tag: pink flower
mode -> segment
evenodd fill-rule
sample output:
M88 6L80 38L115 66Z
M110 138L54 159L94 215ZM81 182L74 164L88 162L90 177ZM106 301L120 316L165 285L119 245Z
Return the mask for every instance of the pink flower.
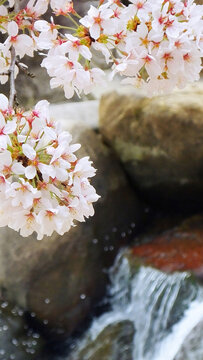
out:
M16 51L16 55L19 55L21 58L25 56L25 55L32 56L33 56L34 48L34 44L33 39L29 36L25 34L22 34L18 35L19 29L17 24L15 21L11 21L8 25L8 32L9 36L6 41L6 43L10 43L10 45L13 45Z
M103 27L105 28L105 24L110 18L114 14L112 10L108 8L108 2L107 4L100 6L98 9L91 5L90 9L85 17L80 20L80 23L89 29L91 37L96 40L99 38Z
M0 112L0 149L6 149L8 144L11 145L11 140L10 142L9 134L11 134L15 131L17 124L16 126L16 121L15 119L7 121L6 121L4 116L2 112ZM8 106L8 101L6 97L2 94L0 94L0 110L5 111L7 110Z
M34 14L33 13L38 17L42 15L46 12L48 8L49 0L30 0L27 5L25 10L26 10L27 14L28 13Z
M69 34L66 34L66 36L69 41L68 41L64 44L64 48L66 52L68 52L70 60L75 61L77 61L79 57L79 55L82 55L85 59L89 60L92 58L92 54L88 48L87 46L81 44L79 39Z

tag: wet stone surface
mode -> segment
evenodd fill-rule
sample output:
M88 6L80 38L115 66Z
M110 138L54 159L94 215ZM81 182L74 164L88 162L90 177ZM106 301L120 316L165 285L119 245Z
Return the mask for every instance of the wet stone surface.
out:
M155 235L148 239L144 237L141 241L145 242L140 245L135 245L131 250L131 255L136 257L138 261L147 265L150 265L164 271L170 272L177 271L191 271L195 273L202 282L203 280L203 215L192 217L184 221L178 226L169 230L165 231L158 235Z
M114 323L108 326L94 339L89 339L87 346L80 350L72 353L68 359L69 360L119 360L132 360L133 343L134 331L134 324L127 320Z

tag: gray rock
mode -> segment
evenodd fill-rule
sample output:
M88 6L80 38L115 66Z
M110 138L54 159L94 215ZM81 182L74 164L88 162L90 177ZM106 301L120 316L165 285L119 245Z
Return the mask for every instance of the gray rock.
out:
M148 99L142 95L138 96L132 93L124 95L117 94L115 92L102 97L100 105L100 130L106 142L112 147L123 164L134 185L146 195L151 200L156 203L159 202L163 205L171 202L184 207L188 205L191 208L201 204L203 192L203 91L203 83L201 82L180 91L176 91L169 95L161 96Z
M129 186L124 174L114 155L107 146L103 144L99 136L92 130L79 126L72 129L74 141L82 143L82 147L79 156L89 155L98 171L92 182L101 198L95 206L95 216L84 223L80 223L68 233L61 237L55 234L50 238L45 237L42 241L37 241L35 235L28 238L23 238L18 234L7 228L0 229L0 286L6 298L20 305L25 309L35 313L37 318L52 328L63 328L69 334L76 330L87 317L104 294L107 281L106 268L111 265L119 247L127 243L127 233L131 223L135 222L139 226L142 210L134 192Z

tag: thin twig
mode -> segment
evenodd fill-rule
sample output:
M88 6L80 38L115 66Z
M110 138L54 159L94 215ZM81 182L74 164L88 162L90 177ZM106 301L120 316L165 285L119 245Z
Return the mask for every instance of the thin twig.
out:
M19 60L16 59L16 64L19 69L20 70L25 73L28 77L33 78L35 78L35 75L28 70L27 67L23 66L24 65L20 63Z
M9 106L12 107L14 106L14 103L16 99L16 95L15 80L15 74L16 56L16 52L14 46L12 46L11 49L11 62L9 70L10 86L9 102ZM15 13L18 13L20 8L19 5L19 1L17 0L15 0L15 4L14 9Z

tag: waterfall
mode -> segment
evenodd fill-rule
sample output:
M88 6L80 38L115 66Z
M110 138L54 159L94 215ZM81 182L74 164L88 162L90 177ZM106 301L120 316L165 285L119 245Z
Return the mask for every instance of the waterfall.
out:
M194 341L188 339L188 350L184 342L190 335L193 330L197 327L196 334L202 331L197 326L203 319L203 289L192 279L190 274L186 272L178 272L171 274L167 274L150 267L137 267L130 266L128 259L121 254L110 272L111 285L109 289L109 301L111 306L111 310L94 320L88 332L83 339L78 342L76 348L66 360L87 360L92 359L92 353L90 348L88 351L88 355L79 358L80 351L86 347L88 343L94 342L102 331L110 325L125 321L130 321L134 327L132 358L127 360L203 360L203 340L200 348L193 349L192 345ZM189 357L188 358L184 355L184 351ZM181 358L181 350L183 355ZM115 360L110 358L107 360Z

